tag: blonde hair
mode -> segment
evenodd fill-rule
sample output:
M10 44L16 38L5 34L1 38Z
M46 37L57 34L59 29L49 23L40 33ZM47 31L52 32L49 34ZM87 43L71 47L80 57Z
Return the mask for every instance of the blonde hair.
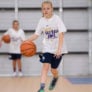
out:
M42 3L42 8L44 4L50 4L53 9L53 5L51 1L47 0L43 2Z

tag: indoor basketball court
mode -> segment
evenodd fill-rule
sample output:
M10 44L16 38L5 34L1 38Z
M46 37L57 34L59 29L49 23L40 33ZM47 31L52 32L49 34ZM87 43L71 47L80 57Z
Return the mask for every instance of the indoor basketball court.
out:
M37 92L37 90L39 87L40 77L25 77L21 78L0 78L0 88L1 92L13 92L11 91L16 92L26 92L24 91L29 92ZM87 81L89 80L86 81L90 83L86 83L80 82L82 83L78 82L80 83L77 82L73 83L66 78L64 77L60 77L58 82L57 85L53 91L49 91L48 88L49 85L48 85L50 81L51 78L48 78L48 80L46 84L47 84L46 89L45 87L46 91L44 92L63 92L61 91L66 92L92 92L92 77L91 80Z
M65 25L66 25L67 31L64 38L66 46L68 53L64 55L60 65L58 69L60 77L54 90L50 91L48 89L48 87L52 78L51 72L48 73L48 76L45 89L45 92L88 92L92 92L92 0L50 0L48 1L52 1L54 8L54 12L63 20ZM23 55L21 60L22 62L22 71L23 75L22 77L16 76L12 76L13 71L12 60L8 59L10 58L8 54L10 39L8 34L6 38L4 35L3 40L2 47L0 47L0 92L37 92L39 88L40 84L41 73L42 65L39 61L39 55L41 54L42 48L42 40L43 36L39 37L39 39L38 39L32 43L28 43L24 42L21 46L21 51ZM44 0L0 0L0 37L11 27L13 19L14 20L19 20L20 26L24 31L25 33L26 38L28 38L34 33L39 20L42 16L41 9L41 5ZM28 45L27 54L25 54L25 50ZM36 49L31 52L30 51L31 48ZM18 74L18 68L17 70L16 74L17 72Z

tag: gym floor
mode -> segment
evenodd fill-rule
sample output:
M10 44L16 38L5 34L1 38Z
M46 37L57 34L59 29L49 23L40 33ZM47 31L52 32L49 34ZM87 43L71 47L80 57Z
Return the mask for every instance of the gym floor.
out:
M38 88L39 88L40 78L41 77L20 77L22 78L16 77L14 78L10 77L6 78L8 77L1 77L0 80L0 92L37 92ZM52 77L48 77L46 86L45 91L46 92L92 92L92 79L90 78L89 78L84 79L86 78L79 79L81 78L70 78L60 77L58 82L54 90L53 91L49 91L48 88L51 78Z

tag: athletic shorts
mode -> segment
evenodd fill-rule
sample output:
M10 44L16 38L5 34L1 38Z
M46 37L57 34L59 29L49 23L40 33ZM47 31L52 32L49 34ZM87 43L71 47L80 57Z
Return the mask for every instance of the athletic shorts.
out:
M55 69L58 68L59 65L61 61L62 57L62 56L61 54L60 58L57 58L53 55L55 54L48 53L44 53L40 55L39 54L40 60L40 62L44 63L48 63L52 66L50 67Z
M16 53L9 53L10 57L8 58L12 60L21 59L22 54L21 56L21 54L16 54L18 53L14 54Z

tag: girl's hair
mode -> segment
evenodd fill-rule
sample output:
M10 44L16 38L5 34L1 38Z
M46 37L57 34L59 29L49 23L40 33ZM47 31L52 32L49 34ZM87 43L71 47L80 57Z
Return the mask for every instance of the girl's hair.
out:
M12 24L14 24L16 21L19 25L19 21L17 20L13 20Z
M42 6L43 8L43 4L50 4L53 9L53 5L51 1L47 0L43 2L42 1Z

